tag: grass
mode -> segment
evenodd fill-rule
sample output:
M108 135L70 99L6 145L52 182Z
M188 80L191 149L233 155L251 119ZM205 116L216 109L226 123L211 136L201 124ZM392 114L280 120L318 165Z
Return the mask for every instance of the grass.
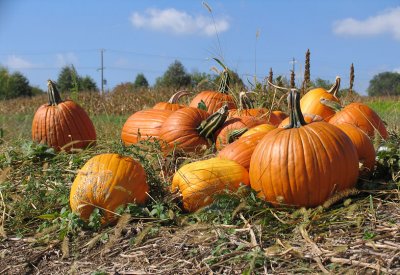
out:
M103 96L92 94L77 95L77 100L90 114L98 133L98 146L72 154L61 153L57 154L45 146L34 144L29 141L32 116L37 107L47 99L44 95L31 99L19 99L0 103L0 128L5 130L0 142L0 273L87 274L178 273L183 274L234 273L252 274L267 273L393 273L400 272L400 206L400 182L399 115L398 100L393 98L364 98L363 101L376 110L387 123L392 137L384 144L390 149L378 153L380 160L375 174L370 178L360 180L356 190L335 197L322 206L310 209L292 209L274 208L259 199L250 190L248 196L244 197L238 194L220 195L213 204L193 214L184 212L176 195L168 192L172 174L163 171L175 171L181 160L171 156L164 157L157 144L145 142L129 147L123 146L119 140L122 126L128 116L145 105L150 106L157 101L166 100L174 92L164 91L156 93L147 91L142 94L120 94ZM92 156L106 152L115 152L130 156L140 161L144 167L149 178L152 200L145 206L129 205L118 212L121 216L116 226L100 227L98 213L92 214L90 222L85 224L69 209L69 190L79 168Z

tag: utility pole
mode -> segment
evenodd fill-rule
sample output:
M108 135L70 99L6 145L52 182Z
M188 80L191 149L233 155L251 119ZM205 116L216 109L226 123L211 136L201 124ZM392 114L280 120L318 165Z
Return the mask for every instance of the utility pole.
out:
M100 50L101 54L101 66L98 70L102 71L101 72L101 94L104 94L104 78L103 71L104 73L103 59L103 55L104 49L102 49Z

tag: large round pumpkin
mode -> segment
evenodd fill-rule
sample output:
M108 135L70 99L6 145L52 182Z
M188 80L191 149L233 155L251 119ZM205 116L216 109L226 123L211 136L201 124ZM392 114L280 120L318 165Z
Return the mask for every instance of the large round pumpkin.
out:
M242 166L234 161L225 159L212 158L207 160L198 161L182 166L175 174L172 181L172 191L178 190L182 193L183 206L185 210L192 212L213 202L213 196L222 193L226 190L235 192L239 187L241 183L248 185L249 183L249 178L247 170Z
M228 109L226 105L223 105L218 111L211 115L207 112L198 108L188 107L183 108L176 111L165 120L160 130L160 138L167 143L166 152L176 147L181 149L187 152L200 151L209 146L213 141L213 134L224 122L227 116Z
M343 124L335 125L339 128L349 136L355 146L357 150L359 161L362 165L361 169L362 173L368 175L374 170L376 153L372 142L370 138L360 129L351 124L345 123Z
M260 192L259 196L275 205L282 204L292 206L314 207L321 204L336 192L351 188L356 184L359 172L357 151L349 137L341 130L323 121L306 124L300 110L299 93L293 89L289 94L290 112L290 125L286 128L278 128L270 132L259 142L253 153L250 164L250 179L251 187Z
M328 122L334 125L337 125L345 123L349 123L359 128L367 134L370 138L374 138L376 132L384 139L388 139L388 133L384 123L377 113L368 106L362 103L351 103L335 114Z
M102 222L106 223L115 219L114 213L117 208L128 203L134 203L143 204L147 200L149 187L146 181L146 174L141 164L129 157L125 157L117 154L102 154L94 157L87 161L84 166L80 169L72 185L70 195L70 204L72 211L78 214L82 219L87 220L90 216L95 207L99 208L103 215Z
M316 88L309 91L301 98L300 105L302 113L313 114L321 116L324 120L328 122L329 120L335 113L332 109L325 105L321 103L321 99L324 99L332 101L339 102L339 100L336 96L336 94L339 90L340 84L340 78L336 77L335 83L329 91L328 91L323 88Z
M140 140L152 138L159 139L159 133L162 125L165 121L174 111L169 110L151 109L147 109L136 112L128 118L123 126L121 134L121 138L123 142L127 145L134 144Z
M83 148L95 143L96 139L96 132L93 123L83 108L73 101L71 100L62 100L54 82L48 79L48 90L49 102L39 107L34 116L32 124L32 139L37 142L46 144L58 151L62 150L69 151L74 148Z
M249 136L255 133L263 132L267 133L275 129L276 129L276 127L270 124L262 124L258 125L249 129L249 130L242 134L239 139L243 138L247 136Z

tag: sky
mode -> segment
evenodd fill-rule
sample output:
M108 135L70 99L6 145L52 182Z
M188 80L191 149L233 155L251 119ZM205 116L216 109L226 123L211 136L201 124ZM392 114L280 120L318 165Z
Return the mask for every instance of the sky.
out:
M101 49L103 49L104 77L107 81L105 88L109 90L123 82L133 82L139 73L143 73L151 85L160 77L175 60L179 60L189 74L195 71L213 73L212 67L220 67L212 58L221 58L227 66L238 73L246 83L265 80L271 67L275 74L288 77L295 58L296 85L301 85L306 50L311 49L311 79L321 78L333 82L337 75L342 77L342 88L348 87L350 66L354 62L355 74L354 89L364 95L373 76L384 71L400 72L400 2L388 0L379 1L369 0L296 0L258 0L246 1L235 0L213 1L181 0L177 1L157 0L140 1L112 0L0 0L0 65L8 68L11 72L18 71L25 75L32 85L45 89L48 78L56 80L62 67L73 64L79 75L92 77L100 88Z

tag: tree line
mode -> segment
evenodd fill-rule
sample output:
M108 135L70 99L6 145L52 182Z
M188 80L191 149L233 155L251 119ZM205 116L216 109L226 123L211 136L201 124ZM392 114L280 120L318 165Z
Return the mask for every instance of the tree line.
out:
M167 69L162 76L158 77L155 82L153 88L168 88L175 89L195 87L202 90L211 89L216 89L219 82L219 75L195 71L189 74L180 61L175 60ZM19 72L10 73L8 69L0 66L0 100L24 96L31 96L45 92L38 88L30 86L28 79L24 75ZM98 91L98 88L94 80L89 76L80 76L73 65L62 67L58 76L57 81L58 88L62 91L78 92L83 91ZM371 79L367 90L368 96L396 96L400 95L400 73L396 72L384 72L376 75ZM138 73L133 82L126 82L116 86L115 91L122 87L126 90L134 92L139 89L145 89L150 88L149 82L143 73ZM332 82L319 78L312 81L313 86L326 88L331 86ZM231 71L232 84L244 88L243 81L236 72ZM278 76L278 80L285 84L286 79Z

